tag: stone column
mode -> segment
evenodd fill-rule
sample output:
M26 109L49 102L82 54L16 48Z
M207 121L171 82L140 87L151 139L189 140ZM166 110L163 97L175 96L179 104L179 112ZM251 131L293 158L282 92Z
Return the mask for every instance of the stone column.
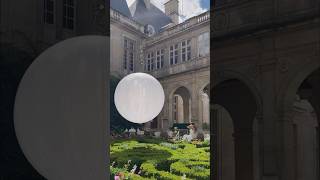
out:
M167 112L169 124L169 128L170 127L172 126L174 122L173 121L173 97L168 97L167 99L166 97L167 105Z
M209 108L209 98L207 94L202 92L199 92L202 94L199 94L199 113L198 111L199 115L199 127L202 127L203 123L205 123L209 124L210 113Z
M276 87L275 86L276 82L274 81L275 77L275 71L276 69L274 64L268 64L270 65L265 65L261 67L261 76L259 80L263 84L261 84L262 108L263 106L262 113L262 121L261 135L260 142L262 143L261 152L261 156L262 162L261 166L264 168L261 171L262 180L279 180L279 168L278 163L279 161L277 152L279 143L279 137L277 137L277 123L278 117L275 111L276 102L275 101L276 94L275 91Z
M262 116L261 114L257 114L253 124L253 166L254 176L254 180L260 180L262 168L263 167L262 158L261 156L263 151L263 146L262 139L263 139L261 136L263 129Z
M196 123L198 127L200 122L199 115L199 102L200 104L199 100L200 100L198 92L197 93L196 83L194 83L192 84L191 101L191 121Z
M280 123L281 135L281 154L280 158L281 162L280 164L281 174L281 180L294 180L295 176L296 166L295 158L296 154L293 152L295 152L294 141L294 131L292 119L293 115L291 110L288 110L283 113L283 116L279 122Z
M253 180L253 133L251 128L246 128L248 129L235 129L234 135L235 149L235 168L236 180Z
M163 108L161 113L160 114L160 118L158 120L158 126L159 128L162 123L163 119L167 119L169 122L169 127L170 127L172 119L171 111L170 108L172 108L172 98L170 96L170 88L167 87L163 85L164 90L165 94L165 99Z

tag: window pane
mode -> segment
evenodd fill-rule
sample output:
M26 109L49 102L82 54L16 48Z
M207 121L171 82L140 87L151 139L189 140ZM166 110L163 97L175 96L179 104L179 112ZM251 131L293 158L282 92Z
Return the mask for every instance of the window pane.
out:
M54 2L52 0L48 0L47 5L47 10L53 12L54 6Z
M69 2L67 3L71 6L74 6L74 0L68 0Z
M73 18L74 16L74 8L72 7L70 7L69 6L67 15L69 18Z
M54 19L53 14L47 13L46 18L47 23L52 24L53 24Z
M69 19L67 20L68 24L67 26L69 29L73 29L74 25L73 19Z

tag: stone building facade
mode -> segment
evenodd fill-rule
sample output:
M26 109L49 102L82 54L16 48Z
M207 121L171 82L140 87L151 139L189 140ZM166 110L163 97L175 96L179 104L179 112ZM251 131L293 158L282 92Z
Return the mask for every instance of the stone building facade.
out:
M86 35L108 35L109 20L107 15L108 9L105 0L30 0L26 1L12 0L1 0L0 3L0 179L35 179L40 180L45 179L34 170L23 154L16 139L13 120L14 105L17 88L22 77L28 67L38 55L51 46L63 40L77 36Z
M228 0L216 0L213 9L211 32L211 79L211 101L212 105L211 128L215 140L212 148L218 155L211 160L215 165L215 175L220 179L253 180L319 180L319 136L320 74L320 2L316 0L276 0L272 1L268 0L238 1Z
M107 35L109 26L106 12L108 9L104 0L85 0L81 1L77 0L35 0L23 2L12 0L2 0L0 6L1 10L0 23L0 31L1 43L9 43L30 53L38 54L48 47L67 38L84 35Z
M206 12L178 24L179 1L173 0L166 2L165 7L165 12L161 12L149 0L138 0L130 7L131 17L125 16L127 8L118 8L122 1L111 2L111 63L111 73L115 76L122 77L130 73L137 72L145 72L150 74L157 78L161 83L165 92L165 104L163 109L159 116L150 123L144 125L149 128L161 130L166 130L175 123L182 123L195 122L201 127L204 122L209 128L209 97L210 65L209 47L210 29L210 13ZM124 0L122 5L127 5Z

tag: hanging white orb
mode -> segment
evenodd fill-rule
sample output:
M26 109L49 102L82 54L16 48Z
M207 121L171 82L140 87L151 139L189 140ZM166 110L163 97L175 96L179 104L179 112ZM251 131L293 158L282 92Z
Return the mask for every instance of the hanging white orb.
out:
M152 76L148 74L144 73L133 73L123 78L119 83L116 88L114 98L116 107L119 113L126 119L131 122L140 124L145 123L154 119L161 111L163 107L164 103L164 91L159 81Z
M47 179L52 180L99 180L106 179L107 175L106 170L107 154L105 149L107 141L106 137L107 129L106 98L106 72L107 60L109 56L106 51L108 48L108 37L100 36L81 36L63 41L49 48L45 51L33 62L24 75L20 83L15 101L14 120L14 125L17 138L21 148L25 156L36 170Z

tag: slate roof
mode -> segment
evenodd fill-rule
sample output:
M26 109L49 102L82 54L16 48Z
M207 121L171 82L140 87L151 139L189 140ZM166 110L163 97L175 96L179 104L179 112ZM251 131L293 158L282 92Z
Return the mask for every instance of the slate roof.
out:
M132 13L132 18L138 22L144 25L148 25L146 24L152 25L155 29L156 32L159 32L161 29L163 27L171 23L172 23L172 21L170 17L169 17L162 11L154 5L151 2L149 10L146 6L144 2L144 0L136 0L130 7L131 15Z
M111 8L130 18L131 18L131 14L127 3L126 0L111 0L110 5Z

